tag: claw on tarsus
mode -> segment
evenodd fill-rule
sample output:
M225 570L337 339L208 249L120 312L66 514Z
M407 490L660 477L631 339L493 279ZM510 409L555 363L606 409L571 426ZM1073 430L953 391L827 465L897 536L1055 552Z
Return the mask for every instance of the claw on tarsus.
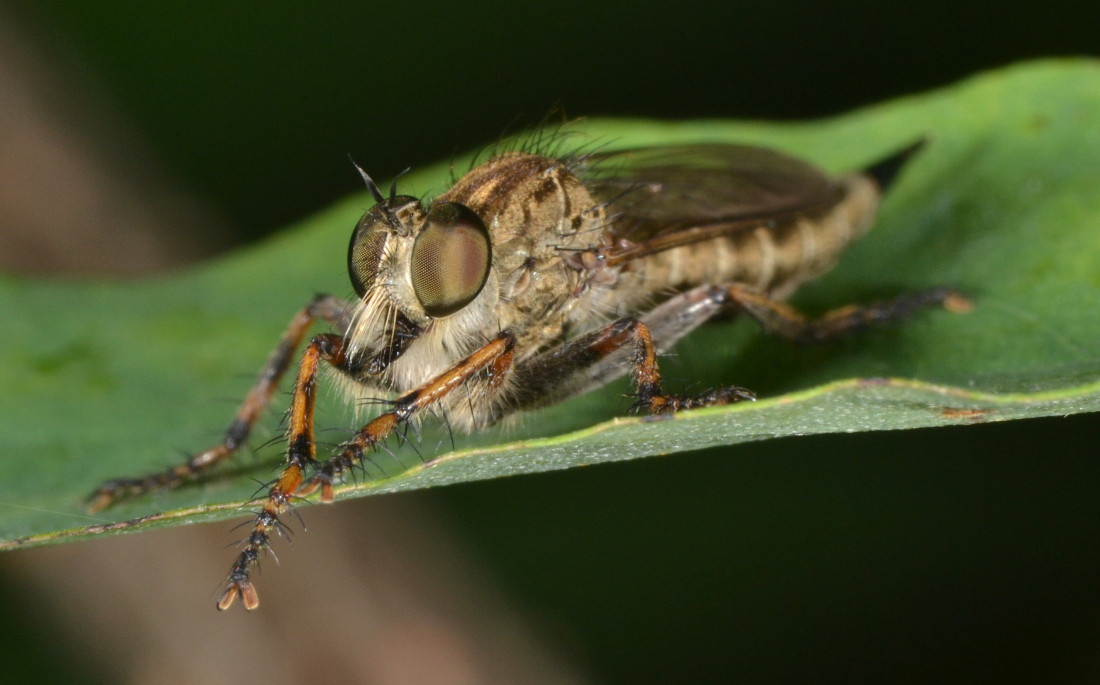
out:
M245 541L245 545L228 576L226 587L217 603L217 608L223 611L229 609L239 596L245 609L251 611L259 606L258 596L250 581L250 569L258 564L261 551L269 550L269 542L268 531L274 530L283 536L282 525L277 516L265 508L259 512L253 531ZM268 496L276 501L283 502L284 498Z
M253 585L245 578L230 581L218 601L217 606L219 610L224 611L230 608L239 596L242 603L246 610L250 611L256 609L259 605L258 596Z
M250 567L258 563L259 550L267 547L266 535L259 531L255 531L246 547L242 551L228 577L226 587L219 599L217 605L218 609L222 611L229 609L239 596L245 609L250 611L258 607L259 603L258 596L249 579Z

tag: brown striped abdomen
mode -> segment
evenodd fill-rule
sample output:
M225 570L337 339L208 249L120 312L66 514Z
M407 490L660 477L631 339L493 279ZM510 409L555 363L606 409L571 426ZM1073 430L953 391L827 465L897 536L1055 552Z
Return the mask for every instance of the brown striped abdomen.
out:
M667 292L670 288L680 290L699 285L733 283L748 286L777 298L787 297L802 283L823 273L834 265L840 252L852 241L868 231L878 209L881 193L873 180L863 175L853 175L840 180L845 191L838 203L821 214L813 217L803 217L774 225L740 230L733 234L653 254L642 259L643 289L649 292Z

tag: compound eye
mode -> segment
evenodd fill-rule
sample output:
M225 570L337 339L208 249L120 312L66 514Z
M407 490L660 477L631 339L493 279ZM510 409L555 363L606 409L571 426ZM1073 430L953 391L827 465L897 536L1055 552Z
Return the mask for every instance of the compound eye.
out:
M350 242L348 256L348 267L350 279L357 295L361 298L375 281L389 233L381 208L375 207L366 213L357 225Z
M426 226L417 237L412 250L411 281L416 296L428 315L438 319L455 313L467 305L479 294L487 279L491 263L491 243L487 229L479 217L469 207L453 202L441 202L433 207L428 215Z

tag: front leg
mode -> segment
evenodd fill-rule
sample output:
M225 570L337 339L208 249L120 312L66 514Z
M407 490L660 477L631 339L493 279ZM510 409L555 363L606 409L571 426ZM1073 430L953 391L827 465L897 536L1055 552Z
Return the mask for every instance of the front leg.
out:
M361 462L366 451L387 438L398 425L411 419L416 413L437 403L483 370L489 370L489 384L497 386L511 367L514 336L506 331L450 369L428 383L399 397L390 409L373 420L340 446L335 456L319 466L315 475L303 486L305 468L316 464L313 420L317 372L322 359L343 372L356 362L347 358L345 340L338 336L326 335L315 337L304 353L291 405L287 465L264 499L251 532L227 579L227 585L217 604L220 610L228 609L239 597L247 610L255 609L259 603L257 594L250 581L251 568L258 563L260 553L269 548L271 532L282 535L283 529L279 517L288 509L293 498L307 495L320 486L322 502L333 501L332 484L345 472Z
M251 568L258 563L260 553L269 548L272 530L279 535L285 533L279 516L287 510L304 478L304 469L315 463L314 418L317 373L322 359L338 368L346 364L345 339L335 335L319 335L312 340L303 353L289 411L287 463L281 475L270 488L261 506L251 532L229 575L228 584L216 605L222 610L229 608L239 596L247 610L258 607L258 597L249 580Z
M392 408L377 417L337 448L336 454L319 467L317 472L301 492L306 495L321 487L321 502L332 502L334 497L332 486L343 474L362 462L366 451L386 439L401 424L410 420L418 412L439 403L450 393L485 370L490 389L498 388L512 366L515 337L506 331L452 368L426 384L403 395L393 402Z

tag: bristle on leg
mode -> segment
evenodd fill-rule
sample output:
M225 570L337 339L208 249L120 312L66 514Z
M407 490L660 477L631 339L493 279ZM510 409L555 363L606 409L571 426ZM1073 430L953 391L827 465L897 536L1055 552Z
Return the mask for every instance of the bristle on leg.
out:
M258 596L250 581L251 569L259 564L260 553L270 549L270 532L273 531L280 536L286 536L286 530L279 518L279 513L288 509L290 499L301 481L301 472L297 466L290 466L271 489L261 509L257 514L252 531L244 541L244 547L235 562L228 576L226 587L219 599L217 605L218 609L224 611L233 605L239 596L245 609L251 611L259 606Z
M333 483L362 462L369 449L380 444L417 411L432 404L500 358L505 359L494 367L495 372L505 373L511 358L509 354L516 339L505 330L499 336L429 383L403 395L394 402L390 410L371 421L350 439L341 444L337 454L322 464L314 462L313 423L313 402L318 359L323 357L339 364L342 358L334 346L343 341L331 336L318 336L305 350L292 402L287 466L263 499L251 532L231 570L224 590L217 603L218 610L227 610L240 598L246 610L258 608L258 597L250 581L250 572L258 563L261 552L270 552L270 533L286 537L287 531L278 516L292 508L291 501L321 488L321 502L331 502L334 498ZM317 471L307 481L303 473L305 468Z

